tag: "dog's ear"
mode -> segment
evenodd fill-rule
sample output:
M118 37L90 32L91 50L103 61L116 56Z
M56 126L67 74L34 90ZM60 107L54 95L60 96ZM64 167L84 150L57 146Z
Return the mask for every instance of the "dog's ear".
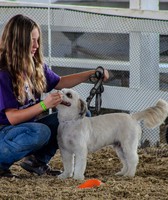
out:
M87 107L86 102L85 102L81 99L79 99L79 106L80 110L79 114L82 118L83 117L85 116L87 111Z

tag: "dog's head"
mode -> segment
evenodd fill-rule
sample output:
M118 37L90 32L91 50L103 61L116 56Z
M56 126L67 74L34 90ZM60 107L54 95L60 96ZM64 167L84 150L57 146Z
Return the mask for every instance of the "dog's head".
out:
M83 118L86 114L87 110L87 105L85 101L81 99L78 93L72 89L69 89L65 88L60 91L63 97L62 98L62 102L57 106L58 112L58 117L59 121L69 121L75 119Z

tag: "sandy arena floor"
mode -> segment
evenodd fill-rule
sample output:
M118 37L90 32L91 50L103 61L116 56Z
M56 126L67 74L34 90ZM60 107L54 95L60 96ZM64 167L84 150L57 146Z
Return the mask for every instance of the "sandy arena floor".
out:
M64 180L60 180L54 177L48 176L36 176L25 171L19 166L19 162L11 167L12 171L20 176L20 179L12 178L14 179L2 178L0 180L0 199L7 200L20 200L24 199L35 200L33 199L42 200L80 200L78 199L87 200L121 200L125 199L134 200L164 200L168 199L168 147L166 144L156 148L152 148L148 147L144 149L139 150L139 157L140 159L135 178L118 177L113 175L120 169L121 165L114 151L109 147L104 148L88 156L88 160L85 180L96 178L105 183L98 187L90 189L78 189L77 186L85 181L78 181L70 179ZM50 164L53 168L62 168L62 163L60 159L59 151L51 161Z

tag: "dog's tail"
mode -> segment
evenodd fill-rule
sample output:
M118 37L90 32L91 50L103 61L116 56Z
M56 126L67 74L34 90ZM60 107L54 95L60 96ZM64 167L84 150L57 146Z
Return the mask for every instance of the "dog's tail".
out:
M144 125L148 128L154 128L161 125L165 120L168 115L168 104L165 100L161 99L157 102L156 106L151 107L139 112L132 114L132 117L138 121L144 120Z

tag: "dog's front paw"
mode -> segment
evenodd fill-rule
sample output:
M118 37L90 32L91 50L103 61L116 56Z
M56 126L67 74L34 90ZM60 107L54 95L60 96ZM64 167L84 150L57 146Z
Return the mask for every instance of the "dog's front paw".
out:
M85 177L82 175L75 175L72 177L76 180L84 180Z
M59 179L65 179L69 177L72 177L68 174L63 172L63 173L57 176Z
M124 176L124 173L122 171L120 171L114 174L117 176Z
M114 175L120 176L131 177L129 178L134 177L135 174L134 173L130 173L126 172L125 173L121 171L117 173Z

